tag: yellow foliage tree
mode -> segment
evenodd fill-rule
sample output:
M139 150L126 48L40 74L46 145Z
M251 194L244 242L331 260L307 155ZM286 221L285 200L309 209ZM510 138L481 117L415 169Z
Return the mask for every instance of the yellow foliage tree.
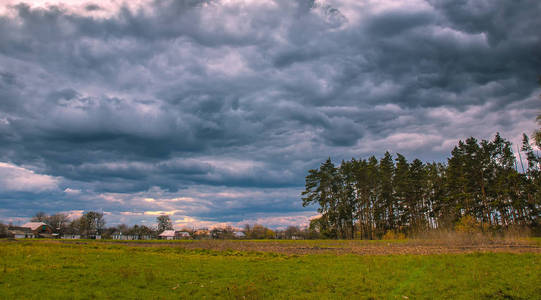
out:
M480 225L476 219L469 215L464 215L466 216L461 217L457 224L455 226L455 230L458 232L468 233L472 233L479 232L480 230Z

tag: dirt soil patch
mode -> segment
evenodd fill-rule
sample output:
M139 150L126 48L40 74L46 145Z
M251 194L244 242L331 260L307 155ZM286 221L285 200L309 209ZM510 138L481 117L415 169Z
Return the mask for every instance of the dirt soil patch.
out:
M503 240L478 242L474 241L451 241L429 240L413 240L388 242L384 241L261 241L202 240L201 240L194 241L154 242L129 242L103 241L99 243L114 244L121 244L139 247L176 247L186 249L204 249L220 251L247 251L270 252L285 254L296 254L296 255L325 253L332 254L384 255L403 254L414 254L418 255L439 254L484 252L529 253L541 253L541 246L537 245L526 240L519 240L509 241Z

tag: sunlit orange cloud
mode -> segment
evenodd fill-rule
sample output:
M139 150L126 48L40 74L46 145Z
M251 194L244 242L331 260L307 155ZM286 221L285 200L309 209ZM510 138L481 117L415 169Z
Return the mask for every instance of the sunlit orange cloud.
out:
M121 215L126 216L141 216L145 214L142 212L120 212Z
M282 216L274 216L262 217L251 219L247 219L236 223L239 224L259 224L279 229L283 229L289 226L295 226L304 227L308 226L311 220L315 218L320 217L320 214L311 214L309 215L304 215Z
M241 220L237 222L222 222L206 221L195 218L196 217L184 216L172 217L175 229L190 228L209 228L207 229L220 228L230 226L238 230L241 230L245 224L258 224L278 229L284 229L289 226L294 226L305 227L309 225L309 221L320 216L320 214L309 214L307 215L281 216L272 216Z
M108 193L110 194L100 194L101 198L109 202L115 202L119 203L124 204L125 200L120 197L122 196L112 193Z
M166 199L161 199L161 201L172 202L196 202L199 200L191 197L174 197L176 198Z
M69 195L77 195L81 193L81 190L69 188L65 188L67 189L64 189L64 193L68 194Z
M174 215L177 213L181 213L184 211L180 210L172 210L170 211L146 211L145 210L144 215L156 216L163 215Z
M69 218L73 220L74 219L80 218L83 215L84 211L85 210L70 210L72 211L67 211L61 212L67 215L68 217Z

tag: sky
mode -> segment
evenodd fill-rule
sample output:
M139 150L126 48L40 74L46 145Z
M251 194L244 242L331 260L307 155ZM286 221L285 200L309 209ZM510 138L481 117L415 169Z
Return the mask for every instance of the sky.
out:
M327 0L246 0L32 1L0 0L0 222L21 224L38 211L49 213L64 212L74 218L89 210L104 212L108 226L122 223L154 225L157 215L170 214L176 228L250 224L257 223L276 228L305 224L316 214L316 207L302 207L301 195L307 171L320 165L328 156L338 163L343 159L381 157L386 150L423 161L445 161L456 142L470 136L489 140L497 131L516 145L524 132L530 134L536 129L535 117L541 107L538 77L541 73L541 0Z

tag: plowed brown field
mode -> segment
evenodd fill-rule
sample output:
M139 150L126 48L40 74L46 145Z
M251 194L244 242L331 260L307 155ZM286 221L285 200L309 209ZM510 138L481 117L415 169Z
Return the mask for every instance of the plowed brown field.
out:
M484 252L531 253L541 253L541 245L531 240L525 239L515 240L488 240L480 241L472 240L468 241L444 240L420 240L388 241L368 241L320 240L316 241L310 240L302 241L244 240L199 240L177 241L154 241L150 242L140 241L135 242L129 241L103 241L99 243L114 244L121 244L140 247L175 247L185 249L203 249L219 251L248 251L269 252L296 255L325 253L330 254L386 255L401 254L416 254L420 255L435 254L463 253ZM61 241L65 243L87 243L84 241Z

